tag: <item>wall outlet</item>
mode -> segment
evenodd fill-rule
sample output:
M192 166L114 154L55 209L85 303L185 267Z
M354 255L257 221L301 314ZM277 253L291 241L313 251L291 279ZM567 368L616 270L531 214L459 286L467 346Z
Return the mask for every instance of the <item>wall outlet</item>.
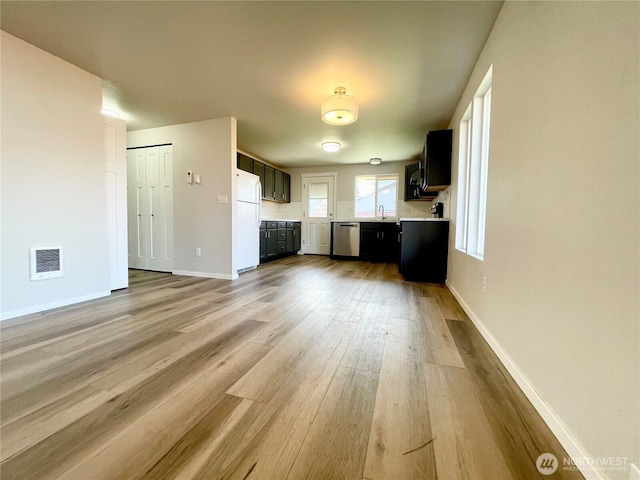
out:
M483 276L482 279L482 289L483 293L486 293L487 289L487 277Z
M199 248L195 248L195 256L197 257L201 257L201 249Z

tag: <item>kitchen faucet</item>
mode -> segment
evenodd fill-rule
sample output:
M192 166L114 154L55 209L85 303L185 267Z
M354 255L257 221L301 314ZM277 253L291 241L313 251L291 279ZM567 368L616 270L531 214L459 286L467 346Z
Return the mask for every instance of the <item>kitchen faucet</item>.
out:
M386 219L385 218L384 209L384 205L380 204L378 211L379 213L381 209L382 211L382 220Z

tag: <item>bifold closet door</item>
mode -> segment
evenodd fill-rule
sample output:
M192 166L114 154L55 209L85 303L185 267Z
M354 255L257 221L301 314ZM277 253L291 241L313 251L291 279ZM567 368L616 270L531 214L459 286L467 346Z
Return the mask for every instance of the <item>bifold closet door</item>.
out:
M149 258L148 269L162 271L171 271L173 266L172 262L173 254L173 242L172 201L173 197L172 184L172 146L153 147L146 149L147 184L149 217Z
M161 146L132 149L128 150L128 176L129 180L128 203L129 235L129 267L134 268L171 272L172 268L173 250L173 226L172 154L172 146Z

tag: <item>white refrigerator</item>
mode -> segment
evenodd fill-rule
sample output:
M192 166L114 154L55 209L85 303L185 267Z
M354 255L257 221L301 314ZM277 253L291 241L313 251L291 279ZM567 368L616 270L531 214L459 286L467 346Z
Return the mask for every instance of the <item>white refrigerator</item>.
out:
M261 220L261 185L258 176L241 170L236 170L236 195L235 238L234 252L237 273L255 268L259 263L259 232Z

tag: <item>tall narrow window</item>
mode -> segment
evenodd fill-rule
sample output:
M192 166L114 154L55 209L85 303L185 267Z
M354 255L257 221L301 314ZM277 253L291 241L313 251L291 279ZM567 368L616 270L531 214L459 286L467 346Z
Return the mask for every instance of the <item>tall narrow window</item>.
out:
M355 218L369 218L382 217L383 213L385 217L393 217L397 216L397 195L398 175L369 175L365 176L356 176L355 181Z
M461 251L480 259L484 259L484 247L489 147L492 80L492 66L491 66L462 118L460 125L458 171L456 248Z

